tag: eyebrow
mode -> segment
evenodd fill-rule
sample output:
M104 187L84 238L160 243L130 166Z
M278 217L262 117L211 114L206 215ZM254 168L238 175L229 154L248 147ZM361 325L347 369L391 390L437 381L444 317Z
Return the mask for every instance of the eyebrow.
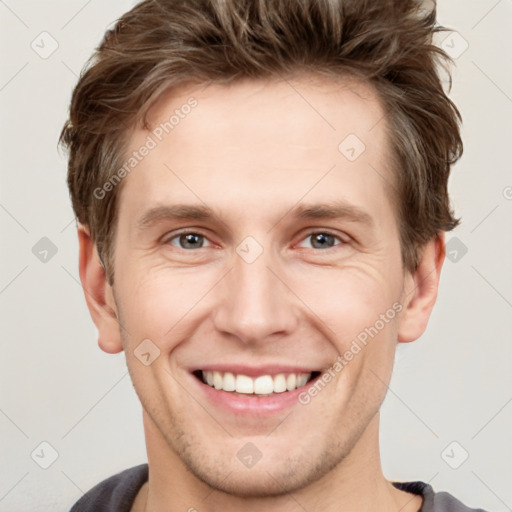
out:
M150 209L141 216L137 222L137 228L140 230L146 229L163 221L180 219L185 220L189 219L194 220L218 219L212 209L206 206L181 204L175 204L177 205L163 206L158 206Z
M305 204L301 204L288 211L281 219L290 216L294 219L345 219L349 221L366 225L373 228L375 224L373 217L368 212L357 206L340 200L325 203ZM153 226L163 221L174 220L213 220L220 221L220 217L215 213L213 209L205 205L178 204L174 205L158 206L148 210L141 216L137 222L137 229L143 230Z
M366 225L372 228L375 224L373 217L368 212L357 206L340 200L326 203L306 205L308 204L302 204L293 209L290 213L292 217L306 219L345 219L349 221Z

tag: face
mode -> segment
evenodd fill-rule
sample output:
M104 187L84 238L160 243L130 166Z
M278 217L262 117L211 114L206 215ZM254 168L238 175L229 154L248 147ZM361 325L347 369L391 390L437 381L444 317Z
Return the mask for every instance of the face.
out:
M389 189L392 183L383 111L372 89L356 82L335 83L303 79L292 82L245 82L184 89L162 98L150 112L151 131L139 129L132 134L128 158L143 145L151 147L125 178L120 195L114 266L113 308L119 320L129 371L144 411L149 457L171 460L214 488L243 496L278 494L302 488L350 460L350 453L369 436L389 381L406 294L395 208ZM162 126L178 110L179 121L166 133Z

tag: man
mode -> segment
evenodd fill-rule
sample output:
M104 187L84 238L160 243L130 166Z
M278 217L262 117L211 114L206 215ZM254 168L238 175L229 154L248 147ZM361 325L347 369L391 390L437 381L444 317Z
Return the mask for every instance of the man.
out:
M124 15L106 36L75 89L61 140L70 150L68 182L79 227L80 275L89 309L99 332L99 346L109 354L124 350L133 384L142 404L148 461L100 483L76 503L71 511L306 511L468 511L462 502L421 482L391 483L383 476L379 454L379 412L391 375L396 344L414 341L423 334L436 299L444 252L444 233L459 224L450 211L447 182L451 166L462 154L458 111L444 92L438 74L439 60L447 57L432 43L436 11L426 12L418 1L304 0L165 0L142 2Z

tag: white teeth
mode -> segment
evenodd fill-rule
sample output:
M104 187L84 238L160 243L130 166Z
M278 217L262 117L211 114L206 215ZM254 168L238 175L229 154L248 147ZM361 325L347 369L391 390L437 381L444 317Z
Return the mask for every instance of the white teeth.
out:
M275 375L262 375L254 378L241 374L235 374L231 372L222 373L217 371L202 371L203 379L208 385L216 389L244 394L269 395L273 393L281 393L287 391L292 391L305 385L311 377L311 373L293 373L286 375L282 373Z
M274 377L273 381L274 387L274 392L279 393L283 392L287 390L286 379L284 375L285 374L279 374Z
M214 371L213 374L213 385L215 388L216 389L222 389L223 385L223 378L221 374L217 371Z
M243 375L236 375L236 385L235 389L237 393L253 394L254 390L254 384L253 379L247 376Z
M286 386L288 391L290 391L296 389L296 380L297 382L296 375L294 374L289 374L286 380Z
M274 391L273 378L269 375L266 375L258 377L254 380L254 394L270 394Z
M309 380L309 376L304 374L301 374L297 376L297 378L296 387L298 388L304 386L307 382Z
M236 386L234 373L227 372L224 374L223 383L223 387L222 385L223 390L228 391L235 391Z

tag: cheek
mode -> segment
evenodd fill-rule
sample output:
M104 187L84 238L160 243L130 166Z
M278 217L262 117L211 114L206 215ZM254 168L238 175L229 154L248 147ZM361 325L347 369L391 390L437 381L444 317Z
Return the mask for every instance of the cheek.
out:
M130 336L134 341L147 338L152 340L165 350L172 348L173 340L179 339L179 334L187 324L187 320L193 316L201 303L218 279L216 272L211 269L190 268L184 269L169 268L169 262L145 267L139 263L130 269L126 268L124 276L119 273L119 280L126 285L119 290L122 298L122 307L120 311Z
M401 282L393 277L391 266L378 264L374 261L346 263L338 268L325 268L311 267L308 272L296 275L293 280L293 289L310 310L320 319L324 327L330 333L329 338L336 339L340 349L359 335L366 328L377 325L379 331L389 332L396 314L396 307L392 306L398 300ZM385 328L382 328L381 315L385 315Z

